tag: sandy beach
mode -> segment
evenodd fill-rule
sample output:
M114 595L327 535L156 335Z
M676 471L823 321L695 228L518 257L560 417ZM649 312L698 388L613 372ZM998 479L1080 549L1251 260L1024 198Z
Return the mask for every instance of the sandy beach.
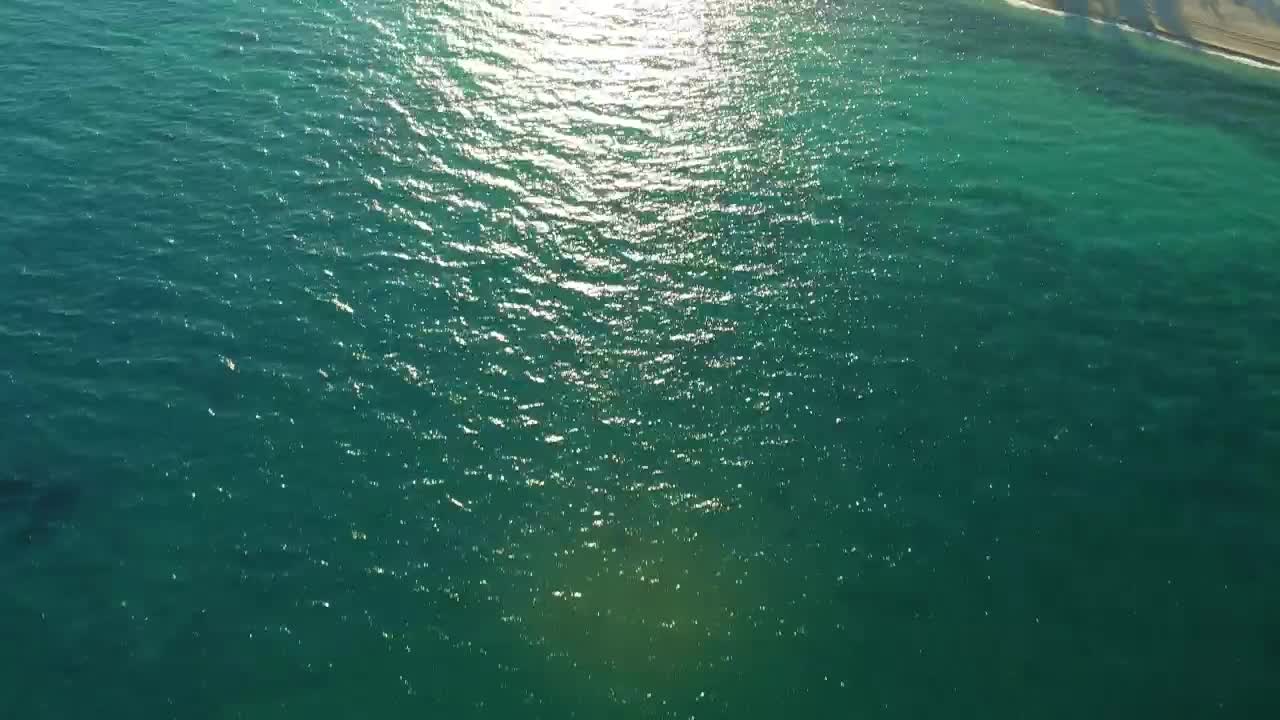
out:
M1280 0L1016 0L1016 4L1117 22L1142 30L1198 44L1228 53L1274 65L1280 65Z

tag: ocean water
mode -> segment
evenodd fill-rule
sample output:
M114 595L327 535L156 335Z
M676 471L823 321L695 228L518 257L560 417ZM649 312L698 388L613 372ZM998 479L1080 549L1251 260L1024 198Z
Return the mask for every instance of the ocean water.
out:
M4 0L0 15L0 717L213 720L416 718L1260 718L1280 710L1280 76L1090 25L983 2L735 0Z

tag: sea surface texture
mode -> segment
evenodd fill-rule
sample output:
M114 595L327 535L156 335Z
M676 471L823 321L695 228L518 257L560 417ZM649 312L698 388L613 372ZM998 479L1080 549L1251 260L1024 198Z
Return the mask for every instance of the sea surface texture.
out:
M982 1L618 0L2 0L0 13L0 717L18 720L712 719L843 718L1275 718L1280 705L1280 76L1116 31Z

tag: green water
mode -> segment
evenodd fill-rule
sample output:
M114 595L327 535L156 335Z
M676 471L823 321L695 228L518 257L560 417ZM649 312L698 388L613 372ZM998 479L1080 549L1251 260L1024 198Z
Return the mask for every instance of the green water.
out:
M644 0L170 0L4 0L0 11L0 717L210 720L420 718L1263 718L1280 708L1280 76L993 2Z

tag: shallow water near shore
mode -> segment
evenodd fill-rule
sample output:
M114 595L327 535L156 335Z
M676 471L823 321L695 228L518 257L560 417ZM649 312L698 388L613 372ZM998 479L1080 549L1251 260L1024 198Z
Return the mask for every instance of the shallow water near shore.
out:
M12 0L0 6L0 125L8 150L0 155L0 717L43 718L692 717L1270 717L1280 709L1273 685L1280 670L1280 480L1280 80L1274 74L1156 49L993 2L486 1L290 0L138 3Z

